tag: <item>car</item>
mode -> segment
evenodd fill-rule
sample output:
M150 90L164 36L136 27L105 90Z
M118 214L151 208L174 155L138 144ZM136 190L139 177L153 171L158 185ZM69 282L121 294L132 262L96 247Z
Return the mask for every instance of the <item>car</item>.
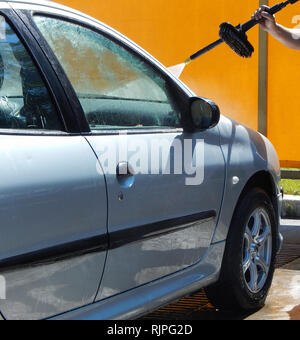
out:
M272 282L276 256L282 243L279 227L282 193L280 186L280 164L275 150L268 138L221 114L217 105L208 99L198 97L154 58L120 33L86 15L50 1L0 1L0 166L1 180L0 203L0 310L2 319L135 319L203 288L216 308L250 310L263 306Z

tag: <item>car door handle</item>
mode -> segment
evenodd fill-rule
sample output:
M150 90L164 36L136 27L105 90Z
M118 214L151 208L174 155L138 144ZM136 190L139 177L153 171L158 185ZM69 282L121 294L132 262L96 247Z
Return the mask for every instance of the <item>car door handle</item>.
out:
M134 171L131 165L127 162L120 162L117 167L117 169L116 173L118 178L131 177L135 175Z

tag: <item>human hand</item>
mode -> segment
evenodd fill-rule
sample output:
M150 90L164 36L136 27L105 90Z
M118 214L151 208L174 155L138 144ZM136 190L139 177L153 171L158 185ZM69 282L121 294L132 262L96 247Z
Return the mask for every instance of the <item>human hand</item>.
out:
M266 6L261 6L254 14L252 17L252 19L259 21L263 19L265 19L264 20L260 22L260 27L265 31L271 33L275 32L277 25L276 21L275 16L267 12L267 10L270 8Z

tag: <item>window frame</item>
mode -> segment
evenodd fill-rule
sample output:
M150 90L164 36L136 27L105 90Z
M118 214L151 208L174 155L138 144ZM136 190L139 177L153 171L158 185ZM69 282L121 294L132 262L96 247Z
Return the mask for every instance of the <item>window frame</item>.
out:
M81 116L81 121L84 121L84 128L81 127L81 135L116 135L121 133L125 133L129 135L142 134L169 133L182 133L184 129L183 120L187 113L185 108L189 108L189 104L190 95L173 80L168 74L163 72L152 60L141 53L137 49L133 49L129 44L118 38L117 34L101 29L100 23L97 25L87 22L83 16L82 20L64 14L60 14L51 11L51 9L45 8L45 10L16 10L17 14L21 17L23 21L26 20L26 24L30 26L30 30L44 51L46 56L50 61L56 72L59 79L63 82L68 98L72 98L73 110L76 114ZM135 56L140 59L145 63L164 80L169 88L169 95L178 107L181 121L181 127L162 127L157 128L145 127L132 129L128 128L116 129L91 130L84 112L78 97L63 68L44 37L37 26L34 20L34 16L39 16L48 17L72 23L88 29L109 39Z
M0 135L20 135L24 136L28 135L33 136L66 136L72 133L81 133L77 123L70 125L66 119L69 111L69 115L72 111L71 105L68 107L65 99L60 93L60 83L56 80L56 76L48 60L43 53L40 48L36 43L32 35L25 25L16 14L14 10L10 9L0 9L0 15L4 17L6 21L11 27L31 58L34 65L39 73L44 84L47 90L52 104L55 109L55 114L57 114L62 126L62 130L22 129L8 129L0 128Z

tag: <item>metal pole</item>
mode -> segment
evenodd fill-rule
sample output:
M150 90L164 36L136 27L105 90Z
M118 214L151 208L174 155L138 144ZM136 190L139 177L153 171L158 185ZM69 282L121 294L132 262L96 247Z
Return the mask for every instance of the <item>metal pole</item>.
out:
M259 29L259 58L258 73L259 71L258 80L258 131L264 135L267 136L268 131L267 127L268 123L268 34L261 29ZM266 5L268 6L269 0L259 0L259 6Z

